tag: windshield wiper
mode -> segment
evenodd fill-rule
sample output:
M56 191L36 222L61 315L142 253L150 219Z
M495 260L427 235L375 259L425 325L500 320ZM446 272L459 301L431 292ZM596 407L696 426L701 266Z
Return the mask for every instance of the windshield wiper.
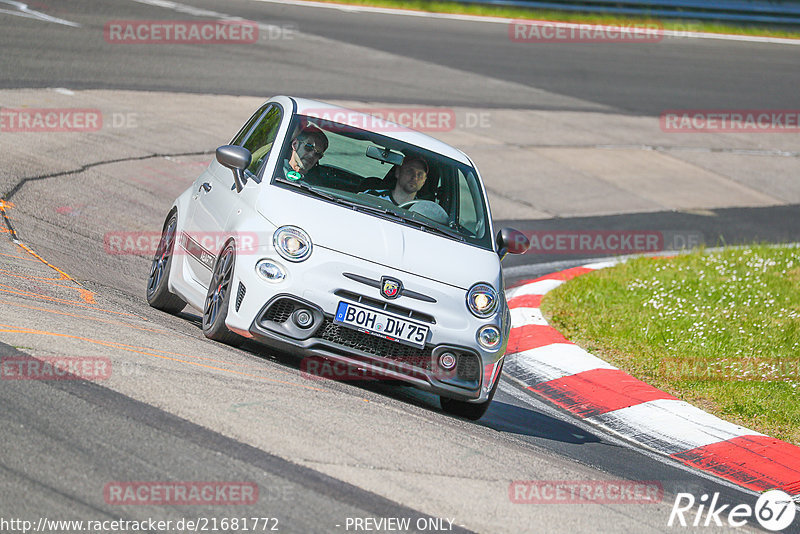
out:
M342 200L337 197L328 193L319 190L305 183L299 182L293 182L285 180L279 180L283 183L289 184L293 186L298 187L316 196L329 200L335 201Z
M404 219L400 215L389 209L361 204L321 191L305 183L299 182L295 182L279 179L280 182L292 185L298 187L311 194L349 207L355 210L361 210L383 215L391 216L396 219Z
M278 180L283 183L290 184L293 186L298 187L315 196L341 204L345 205L354 209L361 207L361 206L348 200L317 189L305 183L299 182L292 182L284 180Z
M417 218L399 213L394 213L406 222L419 226L421 230L434 233L438 233L462 242L466 240L464 236L448 229L446 229L418 219Z
M385 208L375 206L360 204L353 203L354 208L375 213L382 215L387 215L397 219L402 219L402 216L401 216L392 210Z

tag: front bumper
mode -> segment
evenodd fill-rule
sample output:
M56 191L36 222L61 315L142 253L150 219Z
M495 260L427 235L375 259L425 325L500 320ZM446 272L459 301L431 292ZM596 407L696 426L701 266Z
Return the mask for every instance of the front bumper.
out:
M310 260L292 264L276 259L271 248L237 257L232 285L233 292L225 324L233 331L272 347L303 356L317 356L363 369L367 375L399 380L446 397L474 402L486 401L497 378L508 338L510 318L505 305L493 318L479 319L470 314L465 304L466 290L317 246ZM419 349L354 330L332 321L340 301L378 309L387 314L408 318L413 322L429 324L430 330L424 349ZM384 276L401 280L405 289L423 295L422 299L406 293L393 300L384 299L377 288L364 283L364 279L379 280ZM503 345L493 352L482 349L476 339L477 329L486 324L496 324L503 333ZM269 283L256 274L255 266L261 257L282 265L287 277L279 283ZM446 349L456 353L459 359L455 375L440 372L437 365L438 357ZM313 325L300 329L290 318L296 306L303 306L314 313ZM497 288L502 282L491 277L482 277Z
M300 367L310 375L343 379L376 378L402 381L421 389L451 398L481 402L488 396L482 391L490 388L498 378L495 372L485 373L482 358L475 349L451 344L427 345L423 348L409 346L387 340L334 322L332 315L324 313L321 308L310 302L288 294L279 294L264 305L251 324L249 332L257 341L278 349L306 357ZM317 361L308 357L318 357L347 366L353 372L316 375L320 367ZM292 314L301 309L311 312L314 318L313 325L303 329L293 321ZM443 352L451 352L458 358L455 368L449 371L441 368L438 363L439 357ZM491 384L484 388L484 380L491 380ZM499 361L489 366L494 370Z

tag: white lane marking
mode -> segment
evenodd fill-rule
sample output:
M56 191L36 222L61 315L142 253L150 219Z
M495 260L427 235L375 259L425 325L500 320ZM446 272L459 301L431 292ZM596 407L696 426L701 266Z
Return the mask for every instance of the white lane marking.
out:
M700 478L752 495L757 496L759 492L739 486L727 480L718 478L717 476L680 462L651 449L645 448L631 440L630 437L608 432L594 424L590 421L566 414L533 394L519 389L519 387L525 388L526 385L513 375L504 372L498 389L518 400L533 411L573 425L591 436L600 436L603 442L635 450L639 453L650 459ZM574 438L581 438L581 435L573 433ZM517 384L518 388L511 384ZM695 492L699 495L703 492Z
M581 266L589 269L597 270L615 266L620 263L624 263L625 260L621 259L619 260L615 260L603 261L591 263Z
M359 12L454 20L475 22L507 24L520 19L514 19L499 17L439 13L402 9L350 5L300 0L251 0L259 2L312 7L336 10L346 12ZM660 30L664 37L678 38L709 39L750 42L769 44L781 44L800 45L800 39L796 39L712 33L670 30ZM524 23L538 26L572 28L584 28L600 30L608 26L581 23L529 20L525 20Z
M30 9L28 5L14 0L0 0L0 3L12 6L16 8L16 10L0 9L0 13L3 13L38 20L60 24L73 27L81 27L81 24L50 16L40 12Z
M605 361L593 355L576 345L563 343L554 343L548 345L513 354L506 354L506 363L520 379L530 386L587 371L598 369L607 369L614 370L618 369Z
M668 399L659 399L587 418L587 420L665 454L673 454L746 435L764 435L759 433L723 420L683 401Z
M73 96L75 93L72 91L66 88L54 88L53 91L60 94L69 96Z
M194 16L212 18L228 21L247 21L241 17L234 16L219 12L196 7L167 0L131 0L142 4L168 9L176 12ZM280 26L263 23L257 23L258 29L268 31L284 30ZM314 37L318 41L322 39Z
M186 14L201 17L218 18L228 20L244 20L239 17L235 17L222 13L175 2L166 0L132 0L135 2L167 9Z
M542 295L560 285L565 281L561 280L547 279L534 282L510 289L506 291L506 298L509 300L516 297L528 295Z
M548 325L539 308L529 308L517 307L510 309L511 319L511 327L514 328L527 325Z

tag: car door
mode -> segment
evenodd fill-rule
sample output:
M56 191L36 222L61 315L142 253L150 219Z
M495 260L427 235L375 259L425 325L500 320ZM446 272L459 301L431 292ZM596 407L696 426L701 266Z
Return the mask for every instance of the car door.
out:
M239 196L257 194L257 187L253 186L260 182L263 168L271 151L281 120L281 108L273 104L264 104L248 121L231 143L248 149L253 156L250 164L244 173L248 185L240 192L236 191L232 171L224 167L215 160L209 166L194 183L194 190L189 207L186 226L179 239L189 258L187 262L193 277L204 286L208 288L215 259L228 237L225 232L227 222L233 210L242 203Z

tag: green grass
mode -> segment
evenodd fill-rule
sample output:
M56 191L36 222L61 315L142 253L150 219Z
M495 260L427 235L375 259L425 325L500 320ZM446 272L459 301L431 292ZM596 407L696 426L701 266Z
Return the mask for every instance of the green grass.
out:
M441 13L447 13L525 19L615 25L648 24L663 24L664 29L683 31L718 33L745 35L793 38L800 38L800 30L746 25L738 25L696 20L674 20L644 16L626 16L547 10L481 5L467 5L449 2L414 0L410 1L390 0L320 0L325 2L368 6L396 8Z
M548 293L543 300L542 309L549 321L569 339L638 378L725 419L769 435L800 445L800 405L797 401L800 379L800 248L761 245L745 248L728 248L718 252L699 251L663 259L639 258L576 278Z

